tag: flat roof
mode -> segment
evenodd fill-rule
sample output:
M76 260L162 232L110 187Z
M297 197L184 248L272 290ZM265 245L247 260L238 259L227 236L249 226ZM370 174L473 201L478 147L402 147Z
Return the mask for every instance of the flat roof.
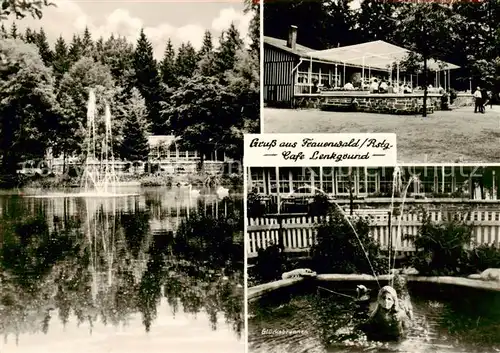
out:
M380 40L360 44L334 48L325 50L315 51L310 51L306 53L309 56L322 60L356 66L362 66L382 70L388 70L394 63L404 61L412 51ZM460 67L456 65L442 61L436 61L432 59L428 61L428 69L433 71L458 69Z

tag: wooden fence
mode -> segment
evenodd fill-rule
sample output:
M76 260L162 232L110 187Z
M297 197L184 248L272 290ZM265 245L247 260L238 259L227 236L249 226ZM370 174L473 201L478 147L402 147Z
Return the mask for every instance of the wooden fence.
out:
M315 242L315 226L320 222L320 217L284 215L280 217L249 218L247 228L247 252L249 257L255 257L259 248L265 248L271 244L279 244L280 233L286 251L308 251ZM409 241L401 239L406 235L417 235L421 222L421 215L414 213L403 214L401 218L401 229L398 235L399 216L391 216L391 232L389 232L389 209L371 209L369 210L355 210L354 215L349 217L362 217L370 220L371 236L380 244L383 249L387 249L390 243L389 234L392 239L392 249L398 253L406 253L414 250L413 244ZM432 221L438 222L450 217L459 218L465 220L473 225L473 241L472 245L493 244L500 247L500 211L481 210L459 213L437 210L427 211Z

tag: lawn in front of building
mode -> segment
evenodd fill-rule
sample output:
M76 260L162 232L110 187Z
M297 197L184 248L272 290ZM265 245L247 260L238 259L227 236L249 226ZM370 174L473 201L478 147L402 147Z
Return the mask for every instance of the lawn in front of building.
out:
M268 133L397 133L397 145L398 161L405 163L500 163L500 106L493 106L493 108L487 107L484 114L474 113L474 107L466 107L448 111L437 111L424 118L420 115L416 116L403 116L383 114L344 112L332 112L309 109L298 110L265 108L263 122L263 132Z

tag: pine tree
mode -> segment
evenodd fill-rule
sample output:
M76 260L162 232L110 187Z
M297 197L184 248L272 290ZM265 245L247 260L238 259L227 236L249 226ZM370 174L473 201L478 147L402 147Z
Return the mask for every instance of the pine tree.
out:
M61 35L57 40L55 44L53 59L52 63L54 70L54 74L58 82L66 72L68 72L70 65L70 61L68 53L68 49L64 40Z
M103 62L104 46L104 40L102 36L95 42L95 44L92 57L97 61Z
M200 60L213 51L213 45L212 36L210 31L206 30L204 35L202 47L198 53L198 60Z
M203 76L212 76L216 75L215 58L213 47L212 36L208 29L205 33L202 47L198 53L198 65L197 63L198 68L197 73Z
M197 55L195 50L191 43L187 42L182 44L178 51L176 62L176 71L179 77L190 78L193 74L197 67Z
M134 54L134 66L136 82L136 85L146 102L146 106L148 107L148 120L152 125L153 134L164 134L164 124L160 111L161 90L160 89L160 80L157 67L157 63L154 58L152 45L147 38L142 28L140 34Z
M161 63L160 67L162 78L162 82L169 87L177 87L178 83L176 75L175 56L175 51L172 44L171 40L169 39L165 50L163 59Z
M251 40L250 49L254 55L258 58L260 57L260 13L258 9L258 7L256 10L252 10L254 11L254 15L250 23L249 34Z
M32 44L36 43L36 38L37 34L34 30L33 32L29 27L25 30L24 39L24 41L27 43L32 43Z
M89 57L93 57L94 49L94 45L91 34L88 28L89 27L86 27L81 41L82 55L83 56Z
M10 33L10 37L14 39L17 39L18 37L18 32L16 23L14 22L11 27Z
M222 75L228 70L232 70L234 67L237 59L236 54L243 46L243 42L238 31L233 23L232 23L227 31L221 36L220 41L220 46L216 54L216 61L217 69L218 73Z
M147 160L149 153L149 145L147 137L148 133L147 115L147 111L144 99L136 88L133 88L129 99L128 99L124 108L125 112L125 124L123 132L123 139L120 151L121 158L130 161L134 161L134 162Z
M8 34L6 29L3 23L2 23L0 27L0 38L2 38L3 39L8 37Z
M45 32L42 27L41 29L40 27L40 31L36 36L36 40L35 44L36 44L39 50L40 55L45 64L45 65L50 66L52 62L53 56L53 54L50 48Z
M68 55L71 63L74 63L78 61L82 56L82 47L81 38L75 34L74 33L72 40L70 44L69 51Z

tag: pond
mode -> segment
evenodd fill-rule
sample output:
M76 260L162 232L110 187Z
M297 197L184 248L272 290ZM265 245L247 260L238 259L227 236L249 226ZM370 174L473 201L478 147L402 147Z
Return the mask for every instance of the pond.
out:
M283 352L290 353L360 352L393 352L426 353L430 352L473 353L500 352L500 293L433 284L409 283L409 291L414 313L413 323L407 338L399 343L385 343L368 341L363 333L354 328L366 319L369 309L359 307L350 296L355 296L355 288L358 283L326 284L318 281L302 282L294 287L279 289L249 304L249 353ZM376 297L377 285L365 283L375 293L370 297Z
M46 191L30 198L30 192L2 192L0 200L0 331L2 338L1 352L49 352L53 353L82 352L200 352L244 352L242 205L241 194L222 199L208 192L195 197L178 188L139 188L125 197L97 198L62 196L63 191Z

